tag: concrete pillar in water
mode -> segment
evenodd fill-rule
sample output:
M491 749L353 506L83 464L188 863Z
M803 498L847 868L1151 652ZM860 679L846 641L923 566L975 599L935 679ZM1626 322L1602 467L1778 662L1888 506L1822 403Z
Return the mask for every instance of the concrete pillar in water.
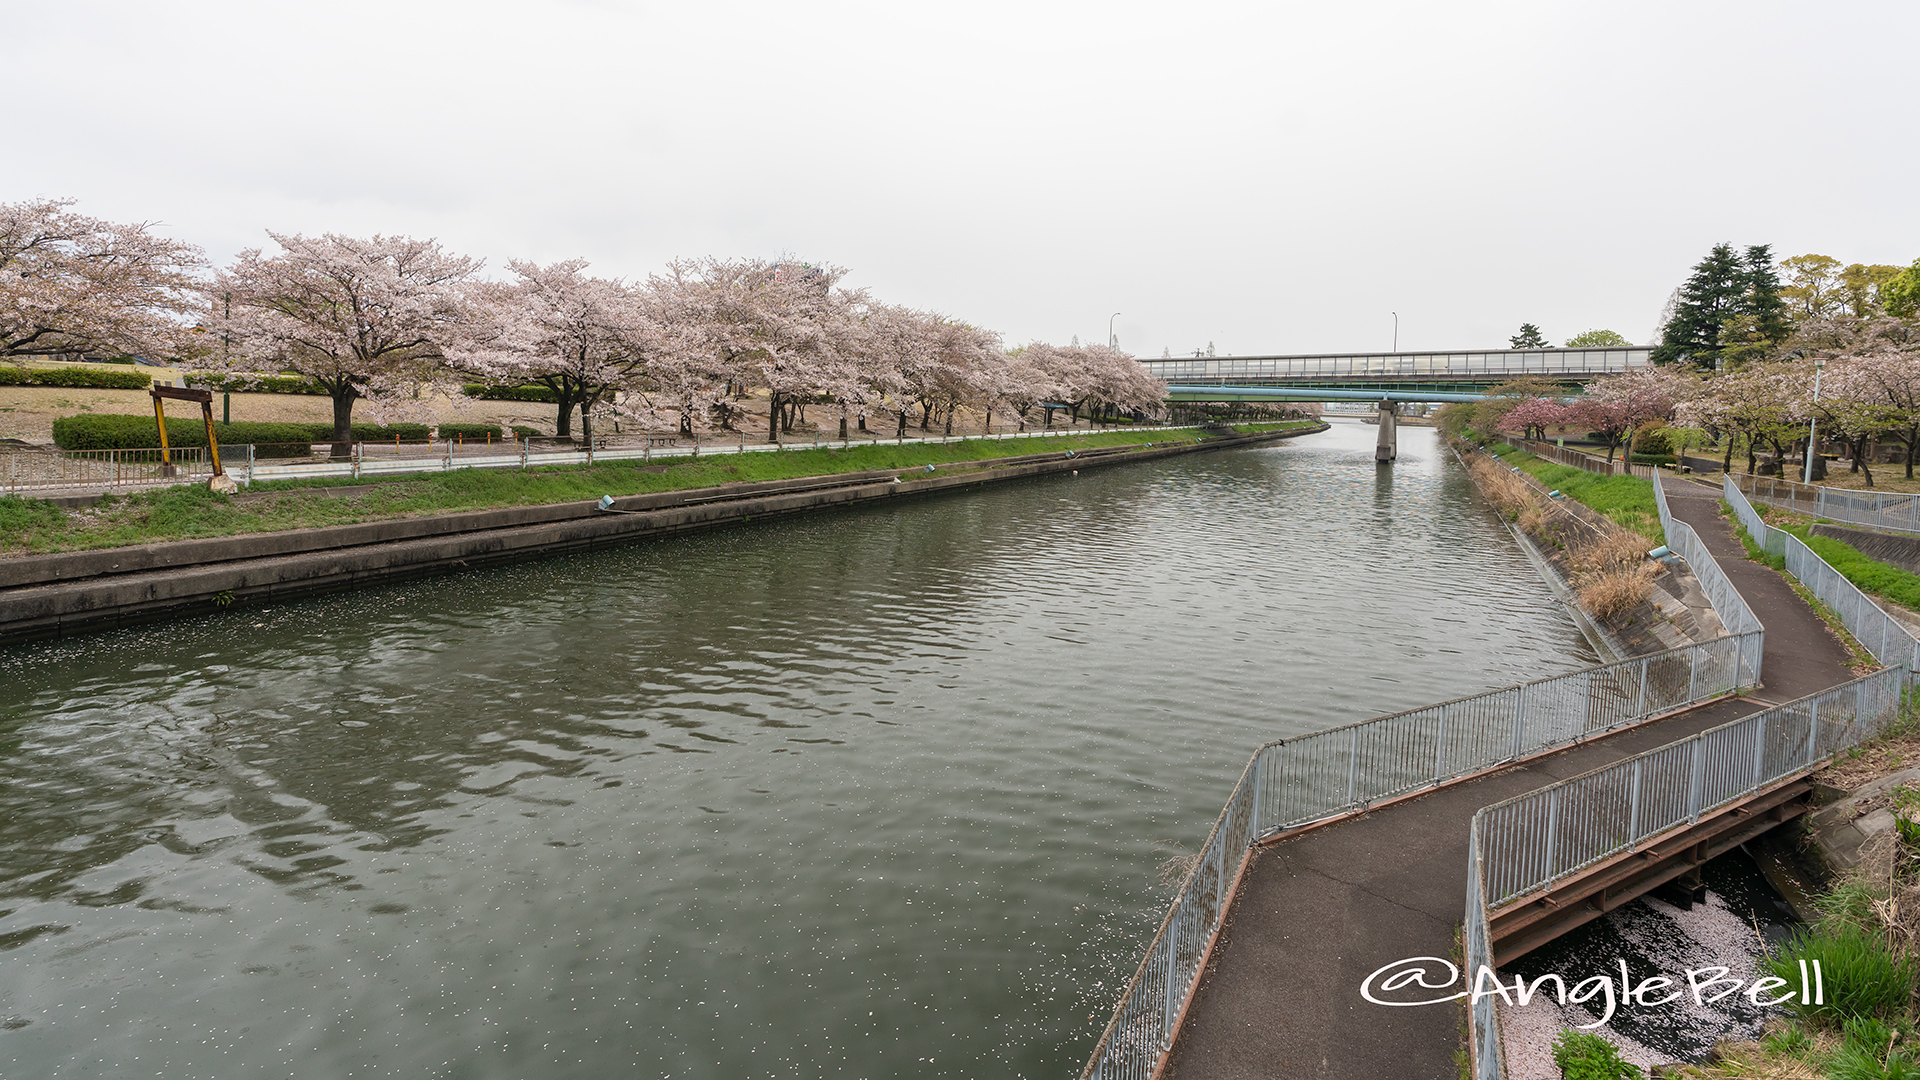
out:
M1389 401L1381 401L1378 407L1378 438L1376 450L1376 463L1391 462L1397 458L1396 403Z

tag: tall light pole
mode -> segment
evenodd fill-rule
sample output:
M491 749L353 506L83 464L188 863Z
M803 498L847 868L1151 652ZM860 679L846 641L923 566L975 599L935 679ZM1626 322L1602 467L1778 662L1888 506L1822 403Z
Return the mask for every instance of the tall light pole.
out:
M1393 312L1394 327L1393 338L1393 352L1397 353L1397 339L1398 321L1397 312Z
M1811 485L1813 477L1813 467L1816 450L1817 420L1817 405L1819 397L1821 378L1826 360L1825 356L1815 357L1816 375L1812 399L1815 409L1815 415L1810 418L1809 439L1805 455L1804 484Z
M1120 313L1115 313L1110 317L1109 338L1108 347L1113 348L1117 347L1117 340L1114 334L1113 320L1117 318Z

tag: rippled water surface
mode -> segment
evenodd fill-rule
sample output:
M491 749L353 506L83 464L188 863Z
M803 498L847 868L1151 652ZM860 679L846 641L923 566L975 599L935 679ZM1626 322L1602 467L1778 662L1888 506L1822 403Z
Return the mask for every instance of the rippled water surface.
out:
M1376 470L1370 427L1338 421L1333 431L1271 448L1197 455L865 510L820 514L388 589L0 651L0 1075L477 1077L1066 1076L1076 1073L1165 908L1154 873L1167 841L1197 845L1257 743L1597 662L1565 615L1428 430L1402 429L1402 460Z

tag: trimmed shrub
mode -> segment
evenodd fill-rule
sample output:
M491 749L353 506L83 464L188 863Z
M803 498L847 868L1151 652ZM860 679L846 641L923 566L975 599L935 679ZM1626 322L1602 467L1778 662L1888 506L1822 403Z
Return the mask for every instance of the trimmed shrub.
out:
M150 448L160 445L155 418L145 415L84 414L56 419L52 426L55 445L63 449L78 450ZM241 422L215 423L215 435L223 445L252 443L264 447L269 444L291 444L299 448L283 452L297 457L306 454L308 444L331 441L334 425L327 423ZM408 442L427 442L429 426L417 423L379 424L357 423L350 427L355 441ZM205 425L199 416L168 418L169 443L175 446L205 446Z
M219 392L246 392L329 396L327 391L316 380L301 376L279 375L228 375L200 373L186 376L183 381L192 386Z
M515 425L510 428L512 432L516 437L525 438L530 438L539 437L541 433L538 429L530 426L522 425Z
M85 414L56 419L51 427L56 447L69 450L141 449L159 447L159 431L152 416ZM215 434L222 445L257 444L259 456L305 456L312 441L311 425L292 423L236 422L215 424ZM207 444L204 421L196 417L169 417L168 441L174 447L203 447Z
M437 426L437 432L440 438L447 439L463 438L467 440L485 440L490 437L495 440L501 440L501 429L498 425L478 424L443 424Z
M88 368L68 367L36 369L0 366L0 386L38 386L84 388L131 389L141 390L149 388L153 379L150 375L137 372L103 371Z
M1641 453L1636 450L1631 456L1632 463L1654 465L1673 465L1676 461L1675 457L1669 454L1659 453Z
M463 393L467 396L483 400L500 400L556 403L557 399L553 391L542 385L502 386L480 383L468 383L463 385Z
M372 441L393 442L396 438L403 442L427 442L430 430L429 425L417 423L397 423L384 425L369 423L353 423L350 427L352 438L358 441ZM334 429L330 422L312 425L316 438L321 441L330 440Z

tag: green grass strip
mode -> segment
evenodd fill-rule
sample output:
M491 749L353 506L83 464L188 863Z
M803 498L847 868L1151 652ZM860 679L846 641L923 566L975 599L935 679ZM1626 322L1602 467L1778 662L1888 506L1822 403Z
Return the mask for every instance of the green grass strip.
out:
M866 471L923 469L928 465L961 465L986 459L1151 442L1156 446L1196 442L1203 437L1198 428L1141 432L1127 430L1029 439L861 445L845 450L829 448L700 456L650 464L630 461L517 469L479 468L361 478L336 477L261 482L236 497L217 495L198 485L185 485L108 498L73 512L35 499L0 495L0 554L32 554L105 548L164 541L301 529L513 506L539 505L709 487L726 483L768 481ZM1238 425L1242 433L1312 426L1309 421ZM339 497L314 489L352 487L351 495Z
M1620 525L1641 534L1657 545L1665 545L1666 540L1651 482L1635 476L1606 476L1545 460L1505 443L1494 443L1487 448L1499 459L1528 473L1551 490L1555 489Z

